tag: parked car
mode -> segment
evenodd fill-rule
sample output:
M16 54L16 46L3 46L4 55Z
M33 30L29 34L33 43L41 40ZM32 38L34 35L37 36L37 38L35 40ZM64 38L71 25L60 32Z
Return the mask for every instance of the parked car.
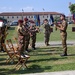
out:
M17 26L18 25L18 21L14 21L10 23L10 26Z

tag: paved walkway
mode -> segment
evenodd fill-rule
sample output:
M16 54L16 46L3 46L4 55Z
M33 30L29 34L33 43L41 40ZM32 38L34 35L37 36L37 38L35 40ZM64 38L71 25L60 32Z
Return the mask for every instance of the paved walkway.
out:
M52 41L50 42L49 42L51 47L57 47L55 46L59 47L57 46L62 46L61 41ZM36 47L46 46L45 45L45 43L43 42L36 42ZM75 41L67 41L67 45L70 46L71 46L75 45Z
M75 75L75 70L73 71L66 71L54 72L50 72L38 73L26 74L21 74L24 75Z

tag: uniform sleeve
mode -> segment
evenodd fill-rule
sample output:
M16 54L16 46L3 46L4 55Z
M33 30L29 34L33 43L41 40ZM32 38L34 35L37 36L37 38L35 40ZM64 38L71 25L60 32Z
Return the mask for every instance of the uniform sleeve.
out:
M63 24L63 30L65 31L67 29L67 25L68 25L66 21L64 21Z

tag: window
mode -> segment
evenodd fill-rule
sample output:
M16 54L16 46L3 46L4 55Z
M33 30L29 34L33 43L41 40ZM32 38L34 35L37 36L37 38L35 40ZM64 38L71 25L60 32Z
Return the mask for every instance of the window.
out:
M33 16L30 17L33 18Z
M4 16L3 17L4 19Z
M17 18L19 18L18 15Z
M30 16L29 17L30 19Z
M9 18L9 17L10 16L6 17Z
M14 16L11 17L14 18Z
M44 16L43 17L44 19Z
M47 17L48 19L48 14Z

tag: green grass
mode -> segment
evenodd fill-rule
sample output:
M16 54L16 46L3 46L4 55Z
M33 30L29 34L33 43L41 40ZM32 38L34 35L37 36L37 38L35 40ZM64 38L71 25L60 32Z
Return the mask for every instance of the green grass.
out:
M30 58L27 63L28 69L25 68L24 71L22 68L19 70L18 71L14 70L14 66L15 66L17 62L14 62L12 65L10 62L7 64L6 65L6 60L8 57L9 56L5 53L0 53L0 74L3 75L16 75L21 74L34 73L49 72L59 71L70 70L75 70L75 48L73 45L72 47L68 47L68 55L70 55L66 57L62 57L59 55L63 52L62 47L45 47L37 48L37 50L33 51L32 51L29 53L30 57Z
M75 48L73 45L72 47L68 47L68 52L69 56L65 57L62 57L59 55L63 52L62 47L46 47L36 48L38 49L29 53L30 57L30 58L27 63L28 69L25 68L25 70L19 69L21 70L15 71L14 72L14 67L17 62L14 62L12 65L11 62L7 64L6 65L6 60L8 57L9 56L5 53L0 53L0 74L3 75L15 75L22 74L33 73L48 72L60 71L69 70L75 70ZM9 33L6 39L10 39L11 38L14 43L13 38L16 37L17 37L17 31L16 33L17 27L11 27L8 31ZM52 34L51 32L51 35L50 40L53 41L59 41L61 40L60 36L60 32L59 30L55 31L55 29ZM74 25L69 25L67 30L68 34L68 40L75 40L75 32L72 32L72 26ZM44 40L44 36L43 32L41 32L37 34L37 42L40 42Z
M53 26L53 31L50 36L50 41L61 41L60 32L58 29L56 32L54 27ZM7 39L11 38L13 40L14 37L17 37L17 27L11 27L10 29L9 27L8 33L9 33L7 37ZM75 35L74 37L75 33L75 32L72 32L72 27L75 27L74 25L68 25L67 32L68 33L67 40L75 40ZM37 32L37 42L41 42L44 41L44 33L43 32L39 32L38 34Z

